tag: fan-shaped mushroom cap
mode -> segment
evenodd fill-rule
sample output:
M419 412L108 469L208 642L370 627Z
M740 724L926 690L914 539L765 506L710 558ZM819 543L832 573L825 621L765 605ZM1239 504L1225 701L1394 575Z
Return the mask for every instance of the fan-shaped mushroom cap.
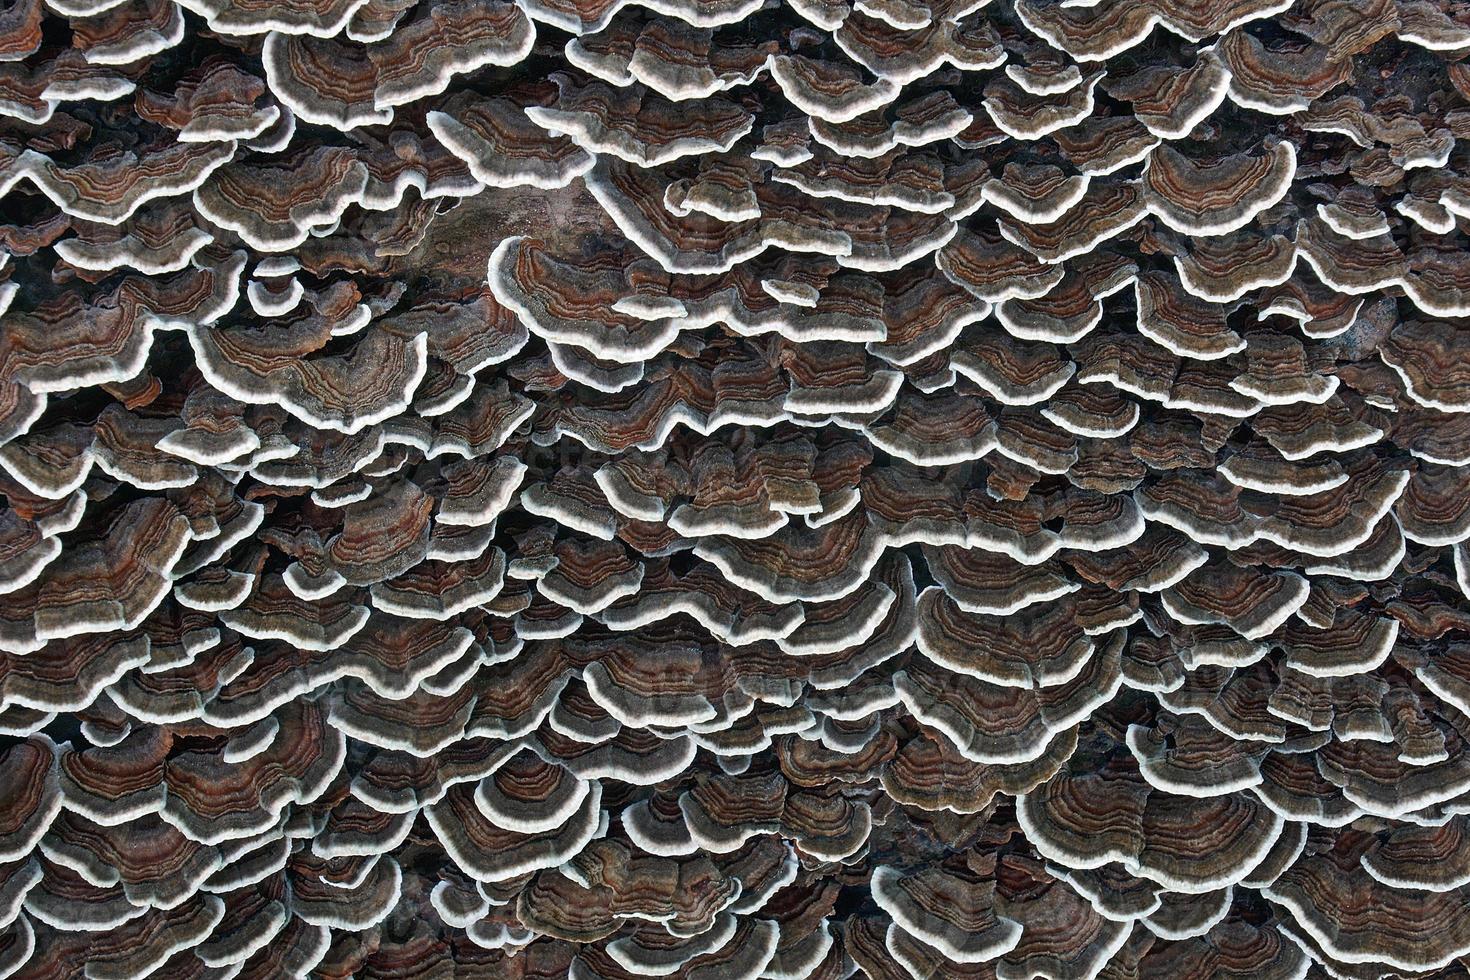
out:
M1135 283L1139 333L1160 344L1179 356L1202 360L1216 360L1246 350L1247 342L1227 326L1227 309L1220 305L1194 298L1181 282L1166 274L1149 273L1138 277Z
M943 733L962 755L979 763L1012 763L1033 761L1046 753L1059 733L1077 724L1114 695L1120 684L1120 640L1116 640L1099 656L1092 657L1073 678L1056 686L1033 691L1023 688L990 684L915 661L894 676L895 691L913 716Z
M582 87L569 76L559 73L552 76L560 95L550 106L532 105L524 113L533 122L553 133L565 133L585 151L594 155L610 155L648 168L685 156L729 150L735 141L748 134L755 120L737 105L719 97L692 102L671 102L637 85L619 89L600 82Z
M1061 281L1065 271L1059 266L1043 264L1027 251L999 238L962 233L937 254L939 268L951 281L981 298L993 302L1014 298L1032 299L1048 294Z
M551 135L524 114L529 105L544 105L554 97L548 86L529 85L503 96L482 100L457 95L441 109L429 112L425 123L436 138L467 166L474 178L489 186L510 187L521 185L544 188L563 187L592 166L594 157L564 135Z
M679 947L658 945L649 950L624 946L620 950L621 955L613 952L619 943L628 943L627 938L610 941L603 949L586 949L574 963L571 976L615 980L648 975L650 970L666 969L665 963L676 963L675 970L691 977L708 976L755 977L770 966L776 953L781 930L770 920L741 920L737 926L731 917L732 931L716 934L712 931L691 939L663 936L679 943Z
M426 820L457 865L470 877L483 882L505 881L541 868L557 866L578 853L599 831L601 784L593 782L575 805L568 799L565 806L555 805L542 812L544 818L532 822L537 826L545 825L545 830L523 831L497 825L478 801L480 794L468 783L450 787L442 801L426 809ZM541 802L533 797L526 802L534 806ZM536 793L533 782L524 789ZM553 813L563 819L554 820Z
M386 39L366 46L335 38L274 31L267 36L261 56L272 90L303 121L346 129L391 122L395 106L442 91L453 75L488 65L512 65L528 54L536 36L533 25L519 9L507 4L475 5L454 3L438 5L394 29Z
M213 236L198 226L196 217L175 199L145 208L120 225L87 224L75 226L77 237L63 239L55 244L58 254L71 264L90 271L106 271L126 267L151 275L180 271L185 268L199 250L213 241Z
M1165 139L1177 139L1186 135L1220 106L1226 96L1230 75L1216 52L1208 50L1189 68L1150 67L1118 79L1109 78L1104 81L1104 89L1115 98L1124 99L1132 104L1134 116L1155 135Z
M837 125L812 116L803 122L793 139L807 137L836 152L861 157L881 156L900 146L926 146L946 139L955 138L973 122L973 114L959 105L950 92L939 90L860 115ZM757 160L768 154L758 149L753 155Z
M1408 397L1421 404L1445 412L1470 411L1470 401L1466 401L1467 382L1459 377L1459 368L1440 351L1441 345L1455 345L1458 332L1447 325L1421 321L1411 321L1397 326L1387 339L1379 356L1402 378Z
M896 802L929 810L947 809L960 813L983 812L999 794L1016 795L1028 791L1051 777L1076 748L1076 732L1068 729L1052 739L1042 754L1028 762L1011 765L974 762L955 750L946 740L922 735L903 745L894 759L885 766L882 775L884 789Z
M1269 45L1253 33L1239 30L1227 33L1215 46L1230 73L1230 99L1244 107L1271 114L1285 114L1307 110L1326 93L1347 81L1352 75L1351 59L1333 57L1325 46L1295 38L1285 39Z
M1259 800L1245 793L1225 794L1201 799L1165 793L1151 786L1133 765L1112 765L1095 773L1073 775L1065 770L1047 783L1019 799L1018 821L1042 855L1065 866L1092 868L1117 860L1129 871L1171 889L1197 895L1240 881L1263 859L1282 831L1283 819Z
M878 906L890 915L898 927L926 945L937 949L948 959L963 963L983 962L1014 949L1023 931L1019 922L1000 916L995 908L995 881L970 880L936 868L908 876L890 866L878 866L873 873L873 897Z
M1306 953L1293 941L1274 928L1253 926L1243 921L1235 920L1216 925L1202 936L1166 945L1158 945L1139 963L1142 969L1166 971L1182 977L1258 977L1284 978L1302 975L1311 966Z
M1028 91L1009 77L998 77L985 86L982 106L996 128L1008 136L1022 140L1035 140L1080 122L1092 113L1095 104L1094 89L1100 76L1095 74L1085 79L1082 84L1058 93L1038 94Z
M966 70L983 70L996 67L1004 61L1006 55L993 31L985 24L963 23L960 15L936 19L926 16L912 19L888 17L874 4L862 5L835 30L834 38L841 49L861 65L876 74L902 85L926 76L947 63Z
M12 745L0 759L0 765L6 773L7 816L4 827L0 829L0 855L6 863L19 860L29 854L46 831L63 803L56 785L57 749L50 741L40 736Z
M1278 285L1289 279L1296 266L1297 253L1294 244L1281 235L1265 236L1246 228L1222 236L1205 238L1192 242L1189 250L1174 257L1176 271L1186 290L1206 300L1230 303L1259 288Z
M1365 835L1348 830L1340 833L1334 847L1322 854L1302 858L1263 892L1290 912L1294 926L1308 933L1327 955L1347 963L1377 963L1403 970L1430 970L1463 954L1459 951L1465 942L1457 910L1461 901L1456 892L1398 890L1375 881L1359 862ZM1412 917L1414 925L1385 929L1377 923L1406 914ZM1358 911L1348 913L1349 904Z
M1027 2L1018 6L1018 12L1027 28L1078 60L1101 60L1128 49L1142 41L1157 23L1194 42L1248 22L1270 16L1286 8L1280 3L1267 0L1250 0L1223 5L1193 4L1154 4L1136 5L1105 3L1085 7L1049 6Z
M210 59L184 79L170 93L145 89L137 95L136 104L139 116L178 131L180 140L186 142L208 142L255 139L280 120L282 110L265 99L268 87L260 79L222 60ZM88 57L110 60L115 57L127 59L134 46L169 45L170 36L175 44L183 35L182 21L175 26L161 22L155 25L135 24L131 27L139 32L133 38L119 37L108 41L100 34ZM125 7L116 12L126 13Z
M872 84L863 82L861 73L851 66L840 62L822 61L799 55L773 55L767 65L771 76L786 97L799 109L813 117L829 123L842 123L882 107L893 101L899 90L899 83L882 76Z
M1172 229L1189 235L1210 236L1237 230L1282 199L1291 184L1297 166L1294 145L1283 140L1259 155L1239 154L1212 161L1194 160L1165 144L1152 152L1142 186L1144 197L1150 211Z
M1133 183L1099 183L1091 185L1078 203L1057 220L1041 224L1024 224L1002 219L998 226L1003 237L1030 252L1042 261L1052 265L1092 252L1097 245L1122 233L1143 219L1147 211L1145 200Z
M1179 584L1164 591L1161 596L1165 608L1179 621L1190 624L1217 623L1227 625L1248 639L1260 638L1273 632L1298 610L1306 600L1308 587L1306 579L1287 573L1265 575L1224 562L1208 564L1192 573Z
M1077 622L1076 602L1070 596L1051 602L1028 606L1018 612L970 613L950 595L931 588L920 596L918 646L926 657L949 668L971 673L992 683L1024 687L1048 687L1070 680L1093 654L1094 645Z
M736 44L714 40L714 30L683 22L658 19L642 24L622 19L599 32L572 39L565 48L566 59L574 65L615 85L638 81L672 99L700 98L752 82L764 69L768 56L778 48L774 43Z

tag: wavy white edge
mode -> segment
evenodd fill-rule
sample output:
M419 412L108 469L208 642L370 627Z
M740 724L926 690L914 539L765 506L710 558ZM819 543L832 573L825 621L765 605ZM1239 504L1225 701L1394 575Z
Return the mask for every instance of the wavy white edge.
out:
M772 54L766 62L767 71L789 101L807 115L834 124L840 124L890 104L901 93L901 85L880 76L874 83L858 83L849 96L840 98L827 97L808 89L801 78L789 68L790 56Z
M1156 883L1168 890L1194 895L1203 894L1236 884L1263 861L1285 829L1285 818L1269 806L1262 807L1271 819L1271 828L1251 852L1245 855L1243 866L1228 870L1219 879L1205 878L1197 880L1181 878L1164 869L1152 867L1131 853L1113 848L1108 848L1096 854L1084 854L1071 851L1046 838L1031 813L1034 793L1023 793L1016 796L1016 819L1027 838L1044 858L1074 869L1095 869L1113 862L1120 863L1128 873Z
M233 14L233 4L228 0L178 0L179 5L205 19L211 29L221 34L247 36L275 32L286 34L302 34L322 38L331 37L342 32L352 18L368 5L368 0L348 0L337 19L314 23L304 17L294 21L269 16L254 20ZM48 4L54 4L57 0L47 0Z
M561 803L560 807L552 807L539 814L517 815L504 810L496 797L487 794L486 786L493 786L493 775L484 777L477 785L474 795L476 805L483 817L493 825L510 832L527 835L546 833L562 827L582 809L587 798L592 792L592 782L575 777L568 773L566 778L573 780L574 789Z
M563 110L533 105L524 110L527 117L550 134L564 134L592 157L611 156L643 168L659 167L684 157L727 152L741 139L750 134L756 119L750 115L743 125L727 133L722 140L699 136L680 137L657 146L644 142L621 130L607 127L590 111Z
M1431 971L1447 965L1470 951L1470 944L1462 949L1452 949L1442 957L1425 957L1409 959L1376 951L1352 949L1339 945L1337 941L1340 931L1334 923L1330 930L1323 928L1317 909L1302 902L1293 894L1282 892L1274 884L1261 888L1262 895L1284 907L1291 914L1291 922L1306 932L1324 952L1338 962L1345 964L1383 964L1411 972Z
M249 280L246 289L246 296L251 309L260 317L279 317L295 309L305 295L305 288L299 280L293 277L287 281L286 288L279 293L271 292L266 285L257 279Z
M1234 899L1234 884L1219 891L1218 906L1207 911L1204 917L1181 928L1172 928L1153 920L1160 910L1145 917L1141 920L1145 928L1161 939L1176 941L1205 935L1216 925L1223 921L1231 910Z
M1182 234L1199 237L1210 237L1226 234L1249 225L1257 216L1275 206L1286 196L1295 178L1297 163L1295 145L1286 139L1276 145L1286 149L1282 155L1286 161L1278 175L1266 182L1264 194L1244 199L1245 211L1237 217L1212 220L1206 218L1196 225L1186 216L1174 212L1169 202L1162 198L1145 184L1140 190L1148 212L1154 215L1169 228Z
M62 169L46 156L32 149L23 151L0 176L0 196L6 194L22 179L28 181L62 211L74 217L107 225L118 225L130 218L145 203L163 197L171 197L197 191L214 171L231 160L235 154L236 144L231 142L217 144L222 152L206 160L194 177L173 184L159 179L132 192L118 214L90 208L85 200L73 201L62 183L53 179L46 168L53 166Z
M953 963L976 964L988 962L1009 953L1019 945L1023 932L1022 923L995 913L994 935L987 942L974 949L963 949L953 944L948 936L929 927L909 914L898 882L903 876L901 872L889 865L876 865L871 874L871 893L874 902L893 919L894 927L901 929L925 945L938 951Z
M1290 262L1286 265L1284 273L1270 274L1262 273L1253 278L1243 280L1242 284L1223 290L1215 290L1208 284L1195 280L1189 266L1176 254L1172 259L1177 276L1185 291L1194 297L1211 302L1228 304L1237 302L1256 290L1277 286L1289 281L1295 273L1299 256L1294 243L1291 243L1292 252ZM1264 308L1260 313L1260 319L1268 315Z

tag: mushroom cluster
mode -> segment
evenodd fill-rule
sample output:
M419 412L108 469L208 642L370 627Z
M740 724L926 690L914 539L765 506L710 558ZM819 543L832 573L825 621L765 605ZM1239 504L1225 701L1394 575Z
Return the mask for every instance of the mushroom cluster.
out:
M1470 964L1470 142L1470 8L1439 0L3 0L0 25L0 978L521 978L730 980L1453 977Z

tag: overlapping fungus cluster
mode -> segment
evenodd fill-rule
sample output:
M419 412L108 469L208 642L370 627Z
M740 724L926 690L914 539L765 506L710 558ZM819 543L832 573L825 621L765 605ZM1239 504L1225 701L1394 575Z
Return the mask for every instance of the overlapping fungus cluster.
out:
M1470 148L1470 10L1436 0L10 0L0 13L0 495L0 975L32 978L423 977L744 980L1461 976L1470 944L1470 310Z

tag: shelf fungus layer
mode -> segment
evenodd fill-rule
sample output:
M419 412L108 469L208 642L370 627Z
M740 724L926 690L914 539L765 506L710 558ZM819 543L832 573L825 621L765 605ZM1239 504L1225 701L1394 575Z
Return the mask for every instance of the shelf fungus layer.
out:
M0 978L953 980L1465 977L1470 939L1470 10L1431 0L18 0L0 18Z

